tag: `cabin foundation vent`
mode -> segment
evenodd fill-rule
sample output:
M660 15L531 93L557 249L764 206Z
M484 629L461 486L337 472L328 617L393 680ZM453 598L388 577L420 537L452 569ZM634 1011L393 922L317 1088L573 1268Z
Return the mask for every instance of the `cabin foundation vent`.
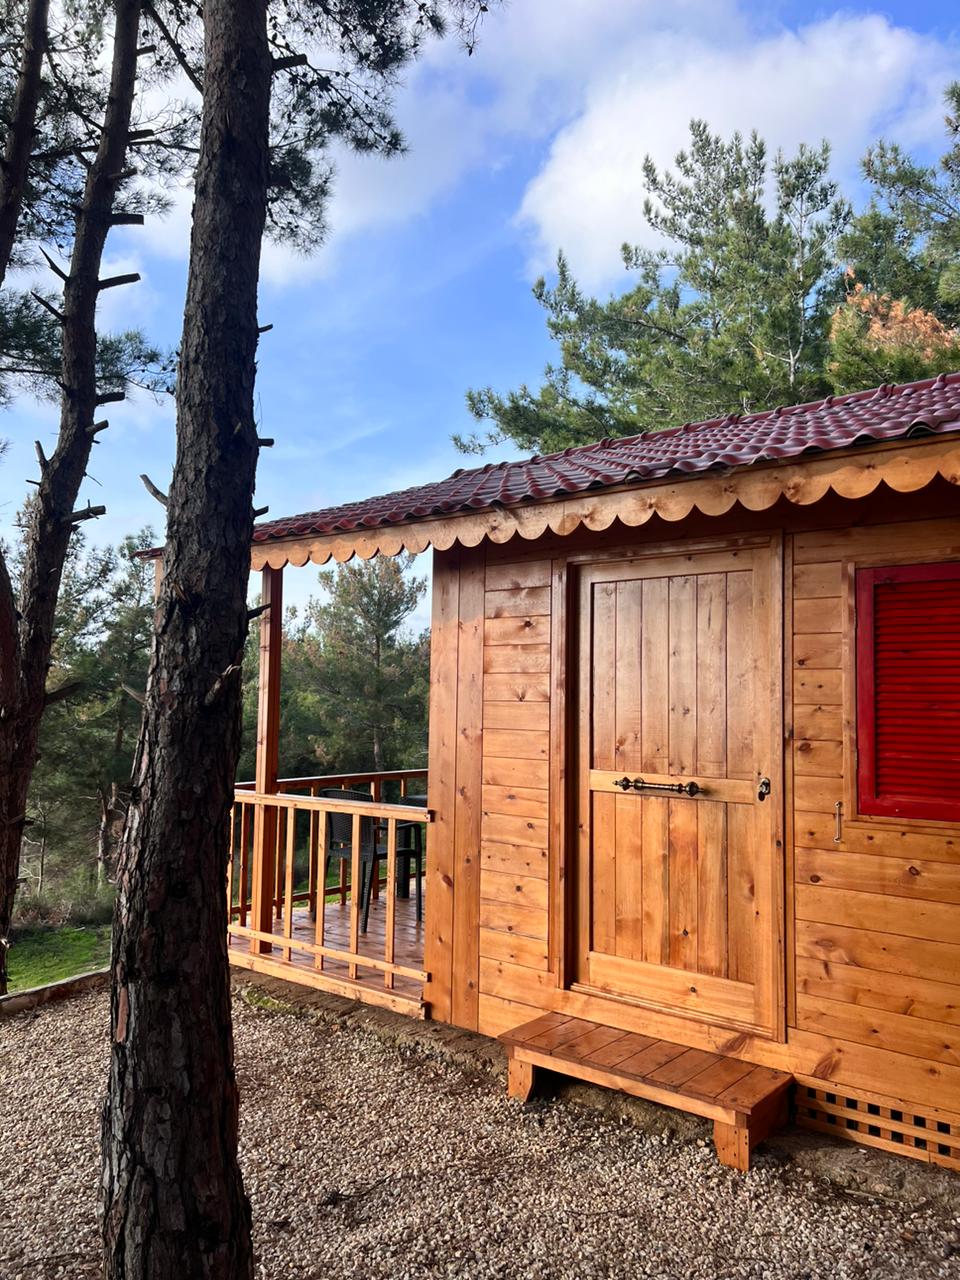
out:
M960 1171L960 1116L929 1108L923 1108L888 1099L822 1084L798 1083L796 1094L796 1119L800 1127Z

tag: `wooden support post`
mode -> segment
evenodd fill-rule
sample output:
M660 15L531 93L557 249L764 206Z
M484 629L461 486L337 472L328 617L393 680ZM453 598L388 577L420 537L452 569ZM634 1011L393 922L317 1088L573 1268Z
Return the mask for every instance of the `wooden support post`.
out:
M742 1123L730 1124L719 1121L714 1121L714 1141L717 1157L720 1163L741 1172L748 1172L750 1162L750 1132L745 1116Z
M535 1078L535 1068L531 1063L517 1059L511 1048L508 1052L508 1096L523 1103L527 1102L533 1093Z
M260 616L260 652L258 718L255 777L255 790L261 794L276 794L278 773L282 620L282 570L266 567L263 571L262 605L270 605ZM259 932L272 933L276 873L277 811L275 807L257 805L255 810L251 899L252 927ZM272 952L271 942L256 938L251 940L251 951L258 956Z

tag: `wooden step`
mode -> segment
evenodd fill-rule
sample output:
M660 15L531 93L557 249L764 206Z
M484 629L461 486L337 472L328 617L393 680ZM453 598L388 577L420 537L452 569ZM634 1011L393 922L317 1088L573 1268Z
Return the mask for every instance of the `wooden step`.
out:
M508 1095L526 1102L532 1092L537 1067L613 1089L710 1119L714 1122L714 1141L720 1163L747 1172L752 1149L786 1119L788 1094L792 1075L717 1054L550 1012L499 1036L508 1051Z

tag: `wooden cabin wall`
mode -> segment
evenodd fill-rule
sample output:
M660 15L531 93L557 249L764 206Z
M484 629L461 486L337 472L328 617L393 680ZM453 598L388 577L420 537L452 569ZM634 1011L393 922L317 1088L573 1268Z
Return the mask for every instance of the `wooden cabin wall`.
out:
M435 555L431 723L431 804L437 812L428 852L426 969L432 1016L492 1036L550 1009L792 1071L805 1081L829 1081L960 1113L960 828L855 815L854 753L853 576L857 566L960 558L960 520L953 517L824 529L815 509L793 509L785 534L784 617L785 830L787 834L785 1040L765 1038L563 988L561 981L564 714L565 562L569 556L651 542L649 529L448 552ZM923 509L920 496L895 499L905 517ZM834 842L837 799L844 808L841 843ZM723 525L701 521L696 536Z
M794 835L793 860L794 981L789 990L789 1023L802 1031L891 1052L891 1083L898 1078L903 1058L949 1070L954 1108L960 1109L956 1070L960 1065L960 830L956 824L857 816L854 743L856 730L854 574L861 567L960 559L960 520L933 520L900 525L795 534L792 575L793 783Z

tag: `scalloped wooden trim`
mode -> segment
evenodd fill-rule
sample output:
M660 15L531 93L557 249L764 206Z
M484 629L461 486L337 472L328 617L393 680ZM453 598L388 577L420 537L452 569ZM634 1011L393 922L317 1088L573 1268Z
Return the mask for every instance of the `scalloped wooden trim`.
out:
M356 556L367 560L378 554L393 556L404 550L419 554L430 546L444 551L457 542L470 548L487 538L500 545L517 536L532 541L549 530L563 537L582 527L596 532L605 530L617 519L629 527L640 527L655 514L668 521L679 521L696 509L707 516L725 515L738 501L751 512L769 509L781 496L798 505L811 505L831 491L844 498L860 498L872 493L881 482L897 492L914 492L939 475L953 484L960 484L960 440L953 438L900 442L800 460L786 465L758 466L724 474L698 474L685 480L583 493L569 498L435 518L398 525L326 535L312 535L252 545L252 569L347 561Z

